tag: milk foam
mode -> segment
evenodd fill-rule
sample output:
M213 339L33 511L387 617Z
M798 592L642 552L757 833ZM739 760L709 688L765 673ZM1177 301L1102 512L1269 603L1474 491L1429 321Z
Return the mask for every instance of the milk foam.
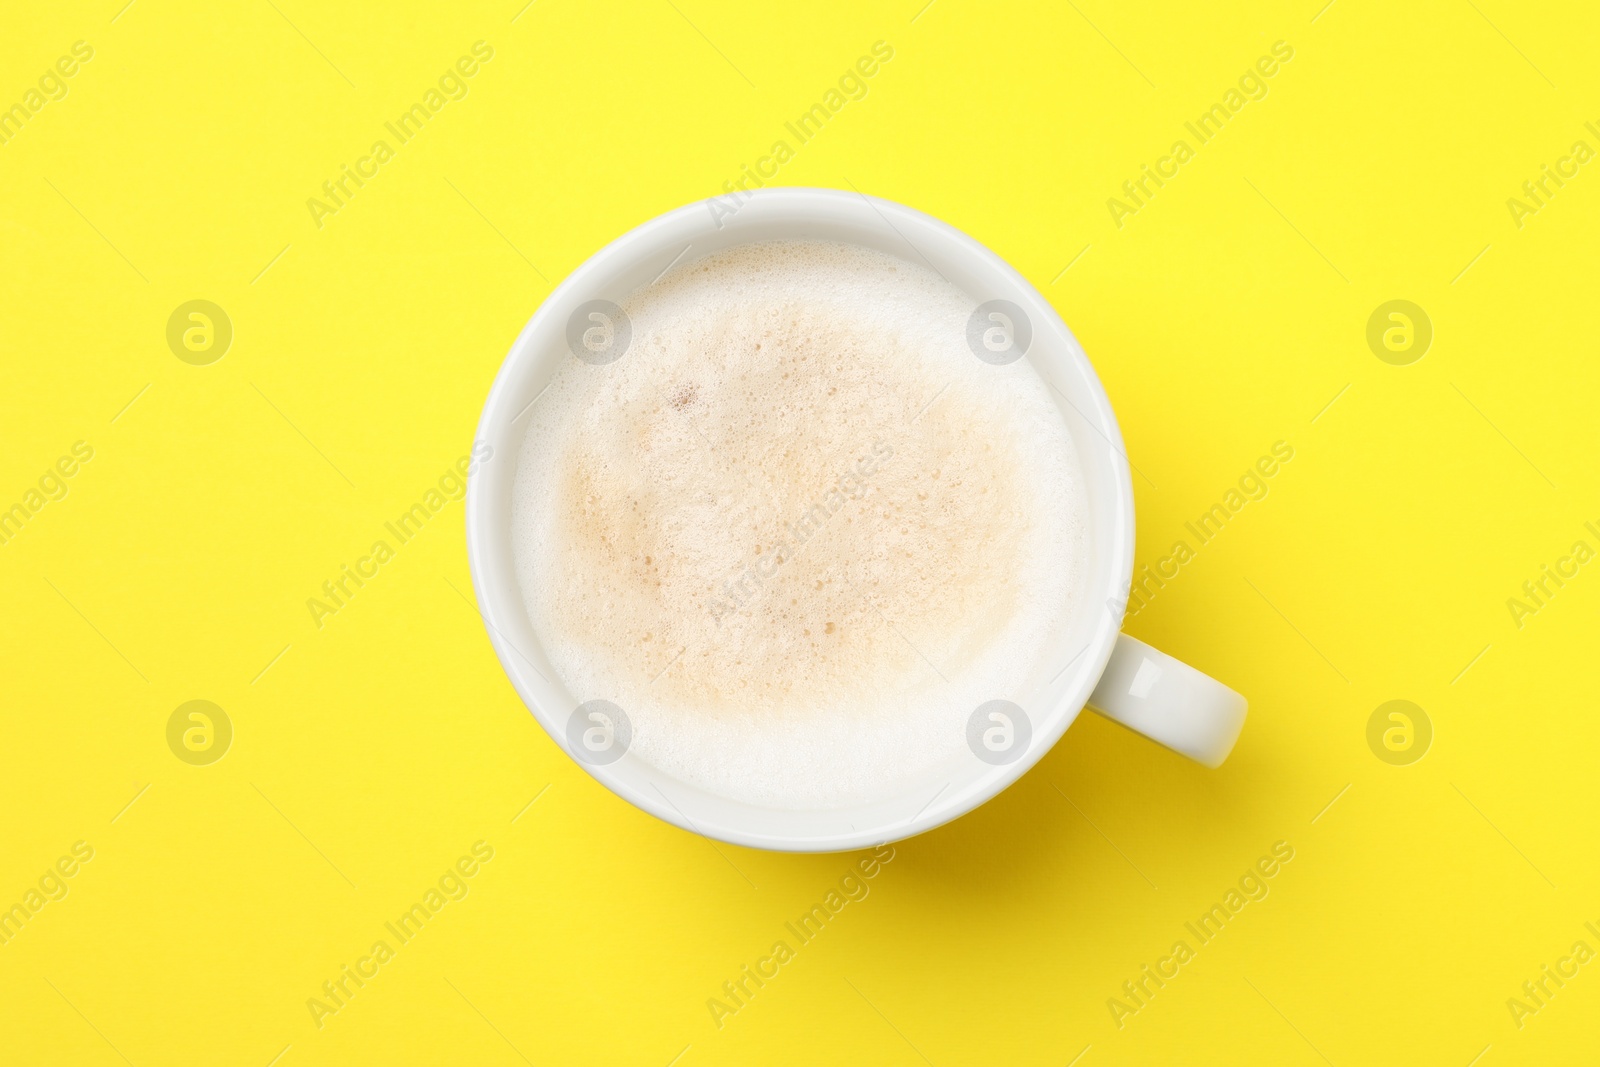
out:
M516 478L513 511L517 573L534 630L575 702L608 698L630 716L633 752L674 777L736 800L785 808L827 808L892 794L965 754L967 717L985 700L1017 697L1081 592L1085 534L1082 476L1067 426L1046 385L1026 360L998 367L975 359L965 335L976 302L924 267L864 249L819 241L748 245L685 264L626 300L633 338L623 358L600 367L570 357L531 411Z

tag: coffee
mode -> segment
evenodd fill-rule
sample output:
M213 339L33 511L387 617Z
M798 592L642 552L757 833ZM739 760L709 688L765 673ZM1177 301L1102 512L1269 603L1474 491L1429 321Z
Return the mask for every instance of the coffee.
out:
M1048 386L1025 359L1000 365L975 357L967 332L977 302L925 267L856 246L799 241L747 245L684 264L627 299L617 320L597 318L597 330L626 329L626 348L609 361L568 359L530 410L512 498L517 573L533 629L575 702L609 699L629 716L631 752L679 779L736 800L788 809L839 806L896 791L966 754L966 720L986 700L1019 696L1076 603L1084 576L1084 484L1068 428Z

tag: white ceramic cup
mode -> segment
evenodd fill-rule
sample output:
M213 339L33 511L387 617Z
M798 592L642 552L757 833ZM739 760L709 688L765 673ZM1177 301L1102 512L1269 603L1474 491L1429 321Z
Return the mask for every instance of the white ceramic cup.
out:
M489 393L477 434L494 452L468 479L466 534L474 587L492 644L516 691L552 738L602 784L641 809L693 832L749 847L806 852L849 850L908 837L958 817L1002 791L1048 752L1086 704L1114 720L1211 768L1231 752L1246 716L1245 698L1202 673L1119 632L1133 567L1134 515L1129 466L1107 395L1071 331L1028 281L978 241L926 214L889 201L831 190L786 187L691 204L641 225L594 254L549 295L516 339ZM848 806L811 810L776 809L730 800L669 776L626 750L626 725L611 722L602 705L579 706L607 694L569 694L551 667L529 621L516 575L511 524L514 473L530 408L587 327L599 330L598 365L616 332L600 301L617 305L676 265L738 244L785 239L828 240L863 246L931 267L972 298L977 326L968 329L1004 362L1007 346L1026 347L1023 355L1052 386L1079 455L1087 504L1085 594L1052 644L1042 677L1055 676L1027 694L1004 694L1020 712L1000 708L968 731L973 750L912 788ZM992 300L1010 303L998 312L980 308Z

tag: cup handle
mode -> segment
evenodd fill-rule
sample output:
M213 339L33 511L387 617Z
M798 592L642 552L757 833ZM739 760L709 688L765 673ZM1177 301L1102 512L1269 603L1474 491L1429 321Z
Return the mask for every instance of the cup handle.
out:
M1243 696L1192 667L1128 635L1119 633L1110 660L1087 703L1093 710L1173 750L1213 769L1219 766L1232 750L1246 718L1247 702Z

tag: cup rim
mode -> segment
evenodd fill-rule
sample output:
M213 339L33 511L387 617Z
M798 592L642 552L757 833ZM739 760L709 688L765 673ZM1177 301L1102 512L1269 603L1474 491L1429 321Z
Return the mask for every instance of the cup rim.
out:
M562 751L606 788L643 811L692 833L747 847L790 852L833 852L859 849L915 836L964 815L1010 787L1051 750L1077 716L1104 671L1119 633L1133 567L1134 515L1129 463L1109 398L1073 333L1035 286L995 252L965 232L914 208L857 192L805 187L782 187L692 202L642 223L603 246L549 292L513 342L492 383L477 427L475 442L509 442L513 478L523 436L509 425L517 418L507 394L527 365L541 360L566 328L560 316L580 298L611 289L610 278L653 253L665 259L695 232L705 233L707 212L717 232L725 228L720 212L730 217L727 229L793 216L797 222L840 222L864 202L912 249L922 254L901 229L951 245L1006 283L1005 297L1021 303L1035 322L1035 338L1048 332L1086 391L1091 412L1072 405L1108 447L1092 459L1079 448L1079 464L1106 463L1103 480L1115 488L1114 499L1091 498L1091 508L1110 509L1105 563L1086 574L1084 596L1103 600L1107 605L1082 652L1070 685L1036 726L1027 750L1013 762L996 767L946 798L933 797L912 817L898 823L802 834L757 829L689 817L656 785L656 796L632 783L613 766L577 759L565 741L562 716L538 696L521 665L530 661L505 634L513 612L528 626L512 551L498 548L491 527L497 517L484 465L469 473L465 509L465 533L474 593L491 645L519 698ZM852 808L816 809L818 815L839 816ZM494 582L511 587L511 608ZM678 779L652 767L663 781ZM773 238L753 236L744 244Z

